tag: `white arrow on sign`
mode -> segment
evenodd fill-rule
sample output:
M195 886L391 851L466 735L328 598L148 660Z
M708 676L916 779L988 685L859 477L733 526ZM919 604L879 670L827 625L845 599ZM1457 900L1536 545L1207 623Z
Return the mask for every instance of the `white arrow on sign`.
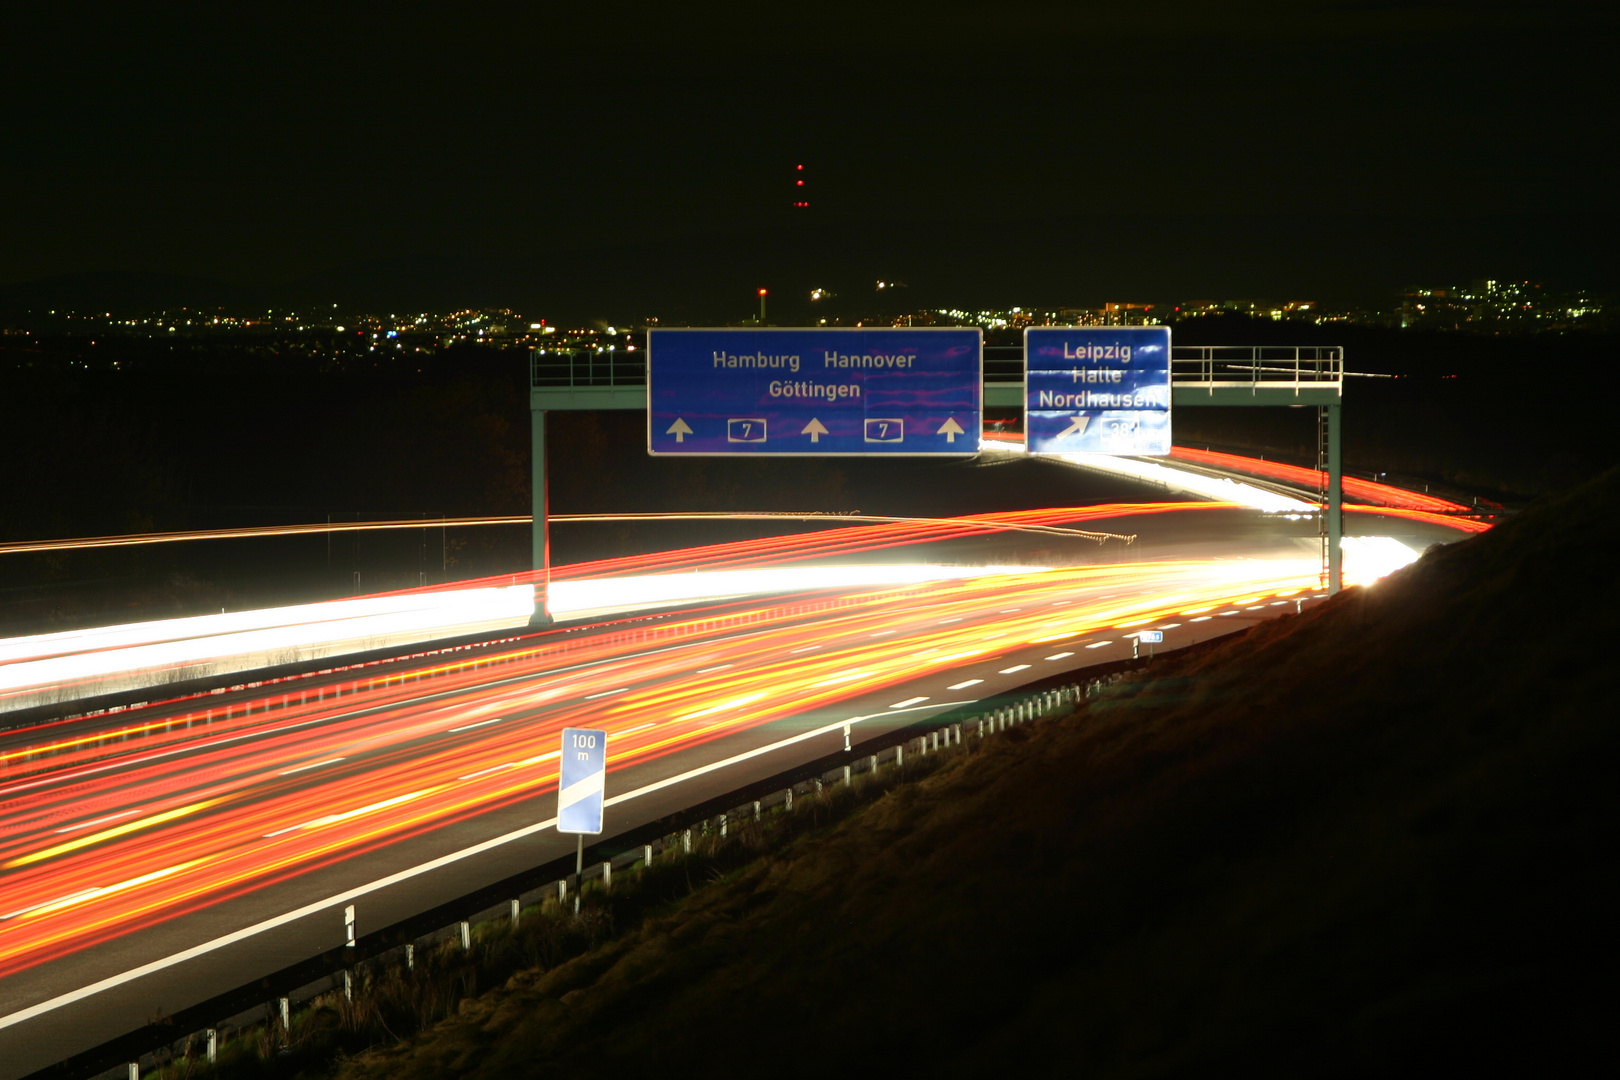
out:
M956 435L964 434L964 429L955 421L954 417L949 417L939 429L937 433L946 435L948 443L954 443Z
M1083 433L1087 426L1090 418L1090 415L1080 415L1072 419L1068 427L1058 434L1059 438L1073 434L1078 435Z
M677 418L673 424L667 429L666 434L674 434L678 444L683 443L685 436L693 433L693 429L690 428L682 418Z
M810 435L812 443L815 444L819 442L819 437L829 433L827 428L816 418L812 418L806 426L802 429L802 433Z

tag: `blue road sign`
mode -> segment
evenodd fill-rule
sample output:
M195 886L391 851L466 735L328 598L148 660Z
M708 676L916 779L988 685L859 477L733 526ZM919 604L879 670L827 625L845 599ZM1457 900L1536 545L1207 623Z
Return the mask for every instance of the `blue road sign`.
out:
M1137 635L1139 641L1143 643L1163 643L1163 631L1157 630L1146 630L1141 632Z
M597 835L603 831L607 732L593 729L565 728L562 733L557 822L558 833L588 834Z
M1167 455L1171 450L1170 329L1166 327L1026 328L1026 445L1030 453L1097 453L1115 455Z
M652 455L973 455L978 452L982 407L982 335L978 329L659 329L650 331L648 343L648 448Z

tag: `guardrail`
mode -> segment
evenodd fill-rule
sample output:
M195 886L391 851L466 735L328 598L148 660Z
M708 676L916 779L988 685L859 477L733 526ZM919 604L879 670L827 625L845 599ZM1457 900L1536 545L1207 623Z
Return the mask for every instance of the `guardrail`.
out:
M482 927L517 926L526 912L579 910L579 899L589 887L611 890L613 876L651 863L668 853L692 854L695 843L723 844L734 826L759 819L768 811L793 813L796 799L817 796L866 777L970 743L977 744L1020 725L1046 718L1084 702L1125 677L1123 667L1109 674L1024 695L987 711L917 733L874 749L874 742L851 748L845 731L844 765L785 774L738 790L666 820L678 822L674 829L643 838L641 829L626 835L642 841L585 867L583 874L565 873L491 904L492 889L467 897L458 912L455 901L430 913L448 921L401 944L397 927L385 929L342 948L342 965L311 978L317 958L184 1011L161 1035L151 1030L132 1033L33 1074L38 1079L138 1080L145 1071L179 1068L184 1072L205 1062L212 1064L225 1041L261 1027L266 1046L285 1045L296 1008L327 994L341 993L349 1000L362 968L400 967L414 973L417 957L446 941L470 953ZM181 1036L174 1033L198 1022L212 1008L218 1009L213 1020ZM598 848L621 846L622 837L598 842ZM545 870L573 861L570 855L538 869ZM354 908L342 914L352 931ZM259 1002L245 1009L233 1007L247 999Z

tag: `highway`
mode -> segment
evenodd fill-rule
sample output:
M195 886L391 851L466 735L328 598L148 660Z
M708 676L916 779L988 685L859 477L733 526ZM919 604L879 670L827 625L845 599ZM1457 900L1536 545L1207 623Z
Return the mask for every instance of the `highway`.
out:
M573 850L550 826L561 727L598 726L610 732L608 836L843 747L846 724L857 742L1050 675L1130 655L1135 632L1162 629L1167 650L1297 608L1320 597L1313 523L1275 508L1264 520L1232 503L1162 503L1017 512L1016 522L1093 551L1090 564L1016 568L893 584L806 588L738 599L686 601L659 614L589 620L479 648L413 658L14 730L0 737L0 1050L0 1077L25 1074L110 1037L343 942L342 906L356 905L361 934ZM761 567L801 558L854 557L893 546L961 539L961 525L863 525L568 568L573 580L686 566ZM1413 555L1408 543L1369 537L1349 545L1346 572L1369 580ZM1129 560L1074 526L1106 522L1115 535L1139 535L1145 521L1177 522ZM1407 517L1401 527L1436 538L1449 526ZM1006 521L983 521L985 542L1004 543Z

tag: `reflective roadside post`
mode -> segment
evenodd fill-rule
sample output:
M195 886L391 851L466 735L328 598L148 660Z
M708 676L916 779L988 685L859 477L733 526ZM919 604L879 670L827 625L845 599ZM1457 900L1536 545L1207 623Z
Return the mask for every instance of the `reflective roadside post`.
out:
M574 911L578 914L583 883L583 835L599 835L603 829L607 732L598 729L565 728L562 733L557 820L557 831L562 834L575 834L578 838Z

